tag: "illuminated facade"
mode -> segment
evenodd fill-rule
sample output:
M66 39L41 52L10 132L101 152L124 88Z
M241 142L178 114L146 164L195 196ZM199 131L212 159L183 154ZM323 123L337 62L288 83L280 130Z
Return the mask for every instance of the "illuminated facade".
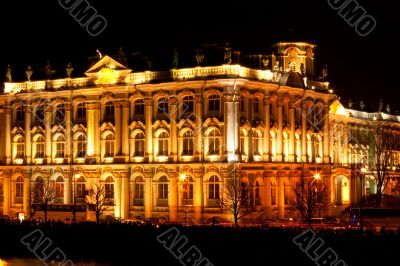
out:
M296 214L290 203L293 196L293 188L300 177L313 178L315 174L320 174L329 191L326 214L333 214L336 208L357 202L359 195L356 174L351 166L355 163L360 163L368 152L365 122L374 115L344 109L325 80L311 80L314 73L314 45L303 43L280 43L274 46L276 53L267 59L263 59L264 67L251 68L232 63L213 67L198 67L158 72L149 71L136 73L108 56L103 57L86 72L86 77L15 83L5 82L4 93L0 95L0 213L7 215L18 213L29 214L33 183L50 179L56 190L56 205L85 204L85 192L97 182L105 184L107 194L114 203L107 213L118 218L128 219L138 216L147 217L164 217L171 221L181 221L188 215L198 221L205 221L216 216L227 216L220 210L220 201L228 178L236 178L250 188L250 203L253 213L248 217L254 221L277 217L291 217ZM395 128L399 129L400 117L389 117ZM53 214L53 218L72 217L70 212ZM361 141L356 144L351 141L355 135Z

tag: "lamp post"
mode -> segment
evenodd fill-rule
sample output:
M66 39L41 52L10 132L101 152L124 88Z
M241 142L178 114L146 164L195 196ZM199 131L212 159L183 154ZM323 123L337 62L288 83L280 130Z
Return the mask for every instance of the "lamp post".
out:
M361 168L360 185L360 197L359 208L360 224L360 228L363 229L363 218L362 209L363 205L364 185L365 174L368 168L368 166L364 166Z
M311 186L314 182L318 182L321 178L321 175L318 173L314 175L314 179L311 183ZM318 186L315 186L315 196L316 198L315 205L318 206L318 193ZM319 206L318 208L318 213L320 217L320 211Z

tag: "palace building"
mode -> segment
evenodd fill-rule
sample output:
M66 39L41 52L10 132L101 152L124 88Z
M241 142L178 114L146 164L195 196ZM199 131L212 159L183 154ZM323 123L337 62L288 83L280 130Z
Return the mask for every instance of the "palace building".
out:
M93 219L86 205L86 194L97 182L105 185L105 192L111 203L106 215L124 219L160 217L170 221L183 221L188 215L195 220L206 222L215 217L231 219L228 213L221 210L221 202L228 179L235 179L248 188L251 213L247 218L256 221L297 216L291 203L294 188L301 178L314 178L317 174L328 190L323 215L334 215L345 207L358 204L360 197L376 191L373 172L368 173L361 179L361 165L371 158L371 150L368 126L371 121L383 120L398 137L400 133L400 118L380 112L368 113L345 108L331 89L325 72L323 77L315 78L315 45L306 43L278 43L270 56L245 56L226 48L220 55L226 61L216 66L203 66L204 55L196 55L198 66L160 71L136 72L125 63L108 56L101 56L86 72L84 77L71 78L72 66L67 66L65 79L32 80L35 76L31 69L26 70L27 82L11 82L11 73L0 96L0 215L30 215L35 184L50 181L57 196L48 217L58 219L72 217L71 206L76 206L78 219ZM386 189L389 191L398 178L394 170L392 180Z

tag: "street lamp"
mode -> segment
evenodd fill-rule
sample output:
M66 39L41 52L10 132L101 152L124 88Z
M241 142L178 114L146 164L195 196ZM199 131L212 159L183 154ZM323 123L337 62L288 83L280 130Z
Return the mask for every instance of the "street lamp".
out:
M365 193L363 186L364 188L364 183L365 173L367 172L368 168L368 166L363 166L361 169L360 186L361 190L360 188L361 195L359 196L361 196L359 204L359 209L360 223L360 227L362 230L363 226L363 222L362 207L363 199L364 191Z

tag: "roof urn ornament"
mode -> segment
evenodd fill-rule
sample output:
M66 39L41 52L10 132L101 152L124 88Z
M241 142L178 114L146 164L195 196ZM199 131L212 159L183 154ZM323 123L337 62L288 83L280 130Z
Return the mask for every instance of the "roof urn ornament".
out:
M28 82L32 81L31 80L32 74L33 76L33 71L31 66L29 66L31 65L27 66L27 68L25 72L27 79Z
M12 82L12 69L10 65L7 66L6 78L6 82Z
M68 63L66 67L66 71L68 79L69 78L71 78L72 73L74 70L74 68L73 68L71 63Z

